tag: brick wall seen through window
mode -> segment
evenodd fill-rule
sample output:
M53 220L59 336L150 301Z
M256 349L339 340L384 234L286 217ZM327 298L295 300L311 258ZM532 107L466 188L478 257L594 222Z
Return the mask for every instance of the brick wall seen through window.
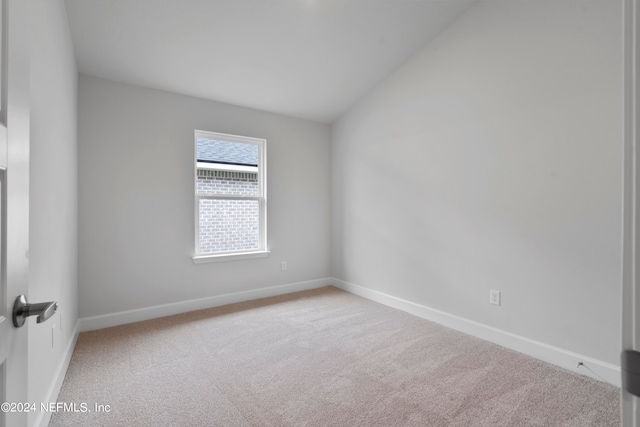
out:
M201 253L227 252L245 250L249 251L259 249L259 213L258 202L251 200L222 200L200 199L199 224L200 230L199 249ZM198 170L197 184L199 193L231 194L238 195L258 195L258 179L256 173L233 172Z

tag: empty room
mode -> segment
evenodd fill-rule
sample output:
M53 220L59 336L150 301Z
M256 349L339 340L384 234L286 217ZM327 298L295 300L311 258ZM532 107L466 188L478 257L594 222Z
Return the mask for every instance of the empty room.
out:
M0 118L1 301L0 332L2 427L121 426L637 426L640 421L640 357L639 349L640 281L636 276L639 178L636 139L640 10L636 0L2 0Z

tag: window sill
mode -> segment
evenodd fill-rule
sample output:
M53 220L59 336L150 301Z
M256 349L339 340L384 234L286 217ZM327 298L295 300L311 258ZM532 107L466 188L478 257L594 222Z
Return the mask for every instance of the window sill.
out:
M246 252L232 253L216 255L212 254L206 255L197 255L192 257L193 262L196 264L206 263L227 261L231 261L254 258L260 258L269 256L270 251L256 251L254 252Z

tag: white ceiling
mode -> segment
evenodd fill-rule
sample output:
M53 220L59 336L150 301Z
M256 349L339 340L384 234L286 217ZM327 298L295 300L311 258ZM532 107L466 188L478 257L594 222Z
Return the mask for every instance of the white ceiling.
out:
M120 82L134 84L326 123L332 123L351 105L436 36L472 4L472 0L65 0L78 66L81 73Z

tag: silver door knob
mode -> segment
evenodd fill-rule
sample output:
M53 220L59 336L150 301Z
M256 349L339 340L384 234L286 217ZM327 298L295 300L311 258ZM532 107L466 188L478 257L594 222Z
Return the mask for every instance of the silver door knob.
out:
M13 310L13 323L16 328L23 326L27 317L37 315L37 323L41 323L47 320L57 311L58 303L54 301L50 302L38 303L33 304L29 303L24 295L20 295L15 299Z

